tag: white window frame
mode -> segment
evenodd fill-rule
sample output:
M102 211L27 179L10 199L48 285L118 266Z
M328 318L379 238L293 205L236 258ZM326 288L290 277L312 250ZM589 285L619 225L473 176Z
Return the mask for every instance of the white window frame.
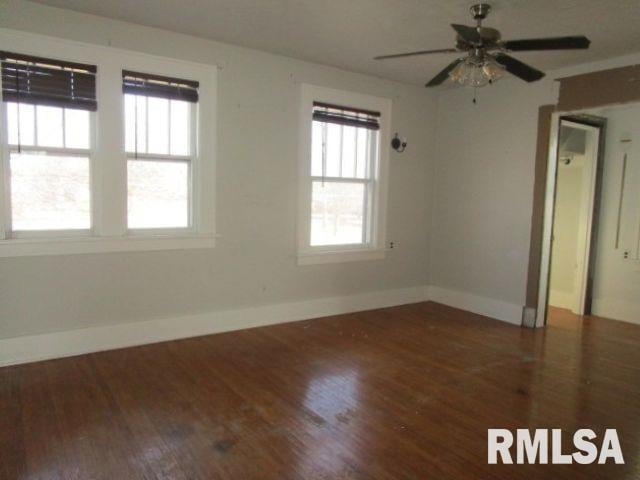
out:
M389 167L389 153L391 110L391 99L305 84L301 84L300 115L299 172L298 231L298 244L297 259L298 265L303 265L363 260L376 260L385 258L386 219ZM363 244L350 245L310 246L311 220L311 196L312 184L317 178L311 175L312 129L313 102L319 102L380 112L377 153L370 179L349 179L324 177L324 181L332 181L356 183L370 183L368 201L365 213L368 235Z
M7 139L6 105L3 101L0 119L0 257L39 255L200 248L215 247L216 232L215 227L216 116L217 66L185 61L0 28L0 42L5 50L24 54L97 65L98 69L96 80L98 111L91 114L91 153L90 157L92 226L89 231L58 231L30 232L15 239L10 229L9 182L8 160L10 152ZM197 112L197 127L192 129L196 150L191 156L190 212L191 224L189 228L167 229L144 229L128 230L127 225L127 155L125 151L124 96L122 89L122 69L199 81L199 103L191 110Z
M198 103L189 103L189 147L190 151L189 155L182 155L130 152L125 150L128 172L128 163L130 160L139 161L147 161L158 162L162 161L184 163L188 164L188 224L186 227L162 228L131 228L127 227L130 234L135 236L173 234L173 235L188 234L192 234L197 232L197 223L198 217L194 214L196 206L198 202L197 198L194 194L194 180L199 176L198 167L199 162L198 157ZM145 137L148 146L149 139L148 128L148 96L146 96L145 112L147 117L145 123L147 130ZM171 117L169 112L169 130ZM137 146L137 137L133 140ZM145 97L144 95L134 95L136 96ZM170 131L169 133L169 146L170 144ZM140 72L146 74L151 72Z
M4 239L46 239L53 234L57 237L66 238L74 237L79 238L91 235L93 231L94 217L93 207L95 203L94 193L95 189L93 184L95 133L95 112L89 111L89 148L85 149L62 147L37 146L37 105L33 105L34 109L34 145L9 145L7 137L6 154L2 154L2 172L10 172L10 158L12 153L27 153L32 152L37 153L41 152L50 155L87 156L89 164L90 221L89 228L85 229L33 230L13 230L12 226L11 195L11 189L10 174L7 174L4 183L5 192L4 213ZM3 101L0 104L0 118L8 120L7 103ZM65 137L66 120L64 116L64 107L60 107L63 111L63 121L62 128L63 144ZM3 138L9 133L3 128Z

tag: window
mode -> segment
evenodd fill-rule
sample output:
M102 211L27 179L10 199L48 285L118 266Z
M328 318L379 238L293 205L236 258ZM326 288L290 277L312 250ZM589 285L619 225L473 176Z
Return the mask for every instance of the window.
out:
M127 156L128 228L133 229L158 228L187 228L191 226L191 179L192 157L195 153L194 130L198 82L123 71L123 88L125 95L125 141Z
M303 119L304 131L307 137L302 139L301 222L299 253L300 263L312 263L350 259L364 259L381 258L384 254L384 233L383 228L386 185L383 176L386 169L386 157L380 149L382 135L387 137L385 118L382 111L388 111L387 100L307 86L303 87Z
M8 160L5 165L9 180L7 235L11 237L18 237L41 231L73 232L90 230L92 225L91 202L91 132L92 112L97 109L95 89L96 66L79 64L6 52L2 52L2 87L7 126Z
M379 113L314 102L312 116L311 167L312 196L310 246L366 244L370 242L370 218L368 205L374 185L374 174L376 165L379 127L378 121Z
M212 248L215 244L216 66L185 61L0 29L2 92L0 107L0 257L13 256L195 248Z

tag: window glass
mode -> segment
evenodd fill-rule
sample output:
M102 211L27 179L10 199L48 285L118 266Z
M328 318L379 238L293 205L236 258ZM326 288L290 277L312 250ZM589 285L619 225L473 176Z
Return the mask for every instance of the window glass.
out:
M148 97L147 101L148 115L148 128L147 132L148 138L148 153L165 155L169 153L169 100L161 98Z
M341 177L355 177L355 164L357 144L356 140L357 134L357 128L350 126L343 126L342 151Z
M358 129L357 134L356 164L356 178L365 178L368 174L368 168L370 154L369 149L370 141L375 141L378 132L374 132L364 129Z
M90 214L90 196L89 161L87 157L49 155L13 152L10 157L11 199L12 225L13 230L42 230L89 229L91 225Z
M125 143L126 151L130 153L153 154L164 156L170 155L181 156L189 156L191 141L191 103L184 101L137 95L125 94Z
M63 109L59 107L55 107L38 105L36 108L37 120L37 145L45 147L63 147Z
M128 155L128 228L133 229L158 228L184 228L190 226L189 206L190 191L191 139L190 135L191 121L191 104L185 101L140 95L125 94L125 142ZM137 158L137 154L144 154L145 158ZM137 152L135 143L137 137Z
M333 177L340 177L340 169L342 145L342 126L337 124L328 123L326 126L327 131L326 150L326 176Z
M16 145L33 146L35 141L35 106L28 104L19 104L11 102L7 104L8 136L9 144Z
M311 246L332 245L342 245L363 243L364 202L365 194L365 185L361 183L346 183L314 181L312 187L311 230Z
M65 109L65 148L89 149L90 143L90 137L89 130L90 124L89 117L90 113L85 110Z
M170 116L171 121L170 130L171 155L179 155L186 156L190 155L190 125L191 121L190 116L190 103L183 101L171 100L170 107L171 107Z
M133 229L142 228L176 228L189 226L189 162L134 160L128 160L128 227Z
M312 152L311 175L314 176L322 176L323 172L323 142L324 144L323 135L323 129L325 124L315 121L312 124Z

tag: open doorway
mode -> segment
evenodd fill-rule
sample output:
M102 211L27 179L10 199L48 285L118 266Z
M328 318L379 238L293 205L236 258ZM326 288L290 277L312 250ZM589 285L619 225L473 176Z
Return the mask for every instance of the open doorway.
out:
M559 309L575 315L587 315L591 313L595 263L597 248L600 198L606 118L589 115L565 115L555 114L556 127L552 132L548 170L540 286L537 325L546 325L549 313Z
M535 326L544 326L552 316L559 315L571 323L585 321L585 314L593 321L603 318L640 324L640 143L633 140L640 137L640 102L594 108L576 113L557 112L552 115L542 234L538 297Z
M569 310L576 315L584 315L590 313L591 307L590 269L592 233L595 224L594 219L598 157L601 126L569 117L560 119L557 156L555 200L553 220L548 306Z

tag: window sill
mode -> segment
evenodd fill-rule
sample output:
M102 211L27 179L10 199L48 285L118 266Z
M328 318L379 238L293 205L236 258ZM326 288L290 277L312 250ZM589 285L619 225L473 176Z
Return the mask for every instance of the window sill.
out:
M48 238L24 238L0 240L0 257L82 254L118 252L149 251L191 249L214 248L217 235L203 235L192 234L188 235L104 237L70 237Z
M386 253L385 249L368 249L364 250L332 251L314 252L302 252L297 255L297 262L298 266L307 265L333 263L338 263L356 261L361 261L380 260L385 258Z

